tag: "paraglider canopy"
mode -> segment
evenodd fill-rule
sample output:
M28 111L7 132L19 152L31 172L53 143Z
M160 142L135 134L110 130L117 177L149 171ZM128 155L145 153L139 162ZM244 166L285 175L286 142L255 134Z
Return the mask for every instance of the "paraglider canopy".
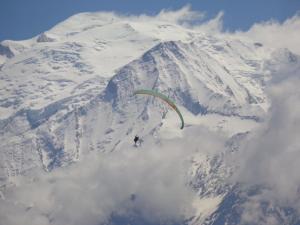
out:
M165 95L158 92L154 90L141 89L134 92L134 95L141 94L145 95L149 95L160 98L162 100L166 103L173 109L177 112L181 121L181 125L180 129L183 129L184 127L184 121L183 117L181 113L173 101L171 100L166 96Z

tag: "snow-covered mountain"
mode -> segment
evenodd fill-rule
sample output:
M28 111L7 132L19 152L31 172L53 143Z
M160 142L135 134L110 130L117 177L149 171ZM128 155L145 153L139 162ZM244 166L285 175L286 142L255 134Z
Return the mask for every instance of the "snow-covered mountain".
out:
M50 173L85 161L91 154L100 157L109 154L119 154L136 150L132 145L132 140L135 134L139 134L144 142L140 148L147 153L148 146L168 152L168 142L179 142L180 150L190 149L179 163L188 162L188 184L197 196L193 201L194 211L189 211L184 220L186 224L241 224L241 215L238 206L248 200L239 186L230 184L226 181L234 172L234 168L226 165L225 159L238 152L241 144L264 119L271 104L265 92L265 86L272 74L279 73L282 68L289 67L291 72L299 70L299 57L287 50L270 49L260 43L232 35L210 34L163 20L127 19L104 13L82 13L74 16L42 34L29 40L21 41L3 41L0 45L0 129L0 178L3 204L13 204L39 208L5 195L16 185L18 177L32 177L32 171L46 171ZM162 102L151 97L134 96L133 92L138 89L155 89L167 95L174 100L184 116L186 127L180 131L177 115ZM144 218L124 214L111 217L110 224L153 224ZM283 215L277 215L278 221L284 221ZM212 142L220 143L211 147Z

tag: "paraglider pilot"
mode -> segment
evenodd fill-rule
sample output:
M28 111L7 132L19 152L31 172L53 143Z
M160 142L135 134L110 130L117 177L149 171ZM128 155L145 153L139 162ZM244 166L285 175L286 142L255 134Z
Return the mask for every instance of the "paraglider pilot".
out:
M134 140L135 145L137 145L137 143L139 140L139 136L135 135Z

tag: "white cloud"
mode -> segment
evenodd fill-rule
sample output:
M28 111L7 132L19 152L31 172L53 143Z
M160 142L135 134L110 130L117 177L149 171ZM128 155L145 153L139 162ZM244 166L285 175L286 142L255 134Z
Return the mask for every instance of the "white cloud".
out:
M272 20L268 21L254 24L249 31L245 32L237 32L237 34L246 36L250 38L255 41L260 42L271 48L287 48L291 51L295 53L300 54L300 43L299 39L300 33L300 14L296 14L296 15L286 20L282 23L276 22L278 21Z
M162 10L156 17L155 15L155 19L162 21L167 21L176 23L181 24L189 23L193 23L201 21L205 16L205 13L197 11L193 11L189 5L186 6L176 11L164 10Z
M244 162L241 176L242 180L246 180L253 184L266 184L278 191L277 196L286 199L293 200L298 193L300 185L300 174L296 172L300 169L298 159L300 156L300 145L299 141L300 127L300 92L298 89L300 82L300 78L294 78L285 81L272 87L269 91L272 102L269 121L257 132L247 145L242 153L241 160Z
M140 14L142 15L130 15L122 14L115 12L105 12L89 13L88 15L91 17L95 17L95 20L108 21L122 21L147 22L155 22L155 21L171 23L179 25L193 29L202 30L205 32L210 32L210 33L218 31L219 33L223 27L223 17L224 13L222 11L217 14L215 18L207 18L206 12L192 10L191 5L187 5L177 10L168 10L162 9L158 14L154 15ZM74 18L71 19L74 21Z
M191 5L187 5L177 10L170 10L162 9L158 14L154 15L141 14L139 15L127 14L123 14L115 12L107 12L85 13L81 13L84 14L90 17L94 18L95 20L99 20L103 21L110 22L113 20L116 21L120 20L121 21L127 20L131 21L144 22L154 21L158 21L162 22L163 21L180 25L188 24L192 24L201 22L205 17L205 13L203 12L197 11L193 11L190 6ZM77 16L82 14L78 14L72 17L72 21L74 21L74 17L76 18Z
M255 196L253 197L248 199L243 205L244 212L242 215L241 220L241 224L250 224L269 225L279 225L282 223L278 222L277 214L268 214L265 212L263 212L262 208L261 197Z
M223 30L223 23L224 11L223 13L222 11L218 13L216 17L211 19L206 22L203 23L199 25L194 27L194 28L206 33L221 33Z
M175 138L162 140L158 143L151 137L145 137L144 142L141 147L137 148L125 144L121 150L107 154L94 153L89 155L80 162L65 168L60 168L50 173L33 172L25 177L19 177L18 186L7 189L4 194L5 199L0 200L0 212L1 222L7 225L28 224L32 225L37 224L64 224L77 225L82 224L95 225L108 220L112 212L121 214L138 214L144 221L156 224L166 220L181 221L188 211L190 216L193 211L193 200L196 196L187 184L189 181L187 175L190 157L196 153L213 154L221 148L223 139L203 128L192 127L184 131L184 138ZM194 137L195 132L200 136Z
M263 212L262 202L267 202L274 206L292 208L300 213L300 175L298 172L300 168L299 160L300 156L300 144L299 140L300 128L300 92L299 88L300 84L300 57L295 56L291 58L288 51L278 51L274 57L278 65L275 70L271 71L272 78L267 84L267 92L271 101L271 107L265 122L259 129L253 132L250 138L242 147L240 152L234 160L234 164L239 168L235 175L234 182L242 183L245 187L251 187L258 185L265 188L263 191L256 194L248 199L244 206L244 213L242 218L245 223L258 220L257 224L278 224L278 218L271 213L267 218Z

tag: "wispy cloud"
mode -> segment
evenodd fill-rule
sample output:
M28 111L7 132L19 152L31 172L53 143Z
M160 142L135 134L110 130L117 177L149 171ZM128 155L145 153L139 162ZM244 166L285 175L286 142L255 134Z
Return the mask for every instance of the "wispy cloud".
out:
M187 185L189 181L187 175L189 165L188 161L193 154L213 154L218 151L223 144L224 139L216 134L209 132L204 128L196 127L184 131L184 138L174 138L162 140L158 143L151 137L145 138L142 146L138 148L126 145L119 151L108 154L91 154L78 163L66 168L60 168L50 173L33 172L27 177L19 177L18 186L9 189L4 193L5 199L0 200L0 212L1 222L7 225L28 224L32 225L55 224L84 224L95 225L108 220L113 213L121 215L136 215L141 217L144 221L158 225L164 221L182 221L186 212L193 212L193 200L196 196L193 190ZM192 136L195 132L200 136L196 138Z
M255 41L260 42L272 48L286 48L290 49L294 53L300 54L300 43L299 39L300 27L300 14L296 14L296 15L286 20L282 24L275 20L272 20L255 24L251 27L249 31L245 32L236 32L239 34L244 35L250 38Z
M194 29L200 30L205 33L221 33L223 30L223 23L224 11L223 13L222 11L218 13L216 17L209 20L200 24L199 25L194 27Z
M167 10L163 10L156 16L154 18L159 20L162 21L167 21L176 23L180 24L193 23L200 22L205 16L205 12L193 11L189 5L186 6L176 11Z
M300 156L300 144L299 140L300 128L300 93L299 89L300 81L300 57L293 55L290 52L281 50L276 52L277 56L273 56L274 61L269 66L277 64L276 69L271 72L272 78L267 85L267 92L271 102L271 106L265 123L257 130L253 133L251 137L243 146L235 161L239 168L236 174L235 181L241 183L247 187L252 187L258 185L266 189L256 195L251 197L244 205L245 209L243 217L245 222L254 221L261 218L258 224L272 224L275 219L274 215L270 215L269 221L263 216L261 204L266 201L276 206L293 208L300 213L300 174L296 171L300 170L299 158Z

